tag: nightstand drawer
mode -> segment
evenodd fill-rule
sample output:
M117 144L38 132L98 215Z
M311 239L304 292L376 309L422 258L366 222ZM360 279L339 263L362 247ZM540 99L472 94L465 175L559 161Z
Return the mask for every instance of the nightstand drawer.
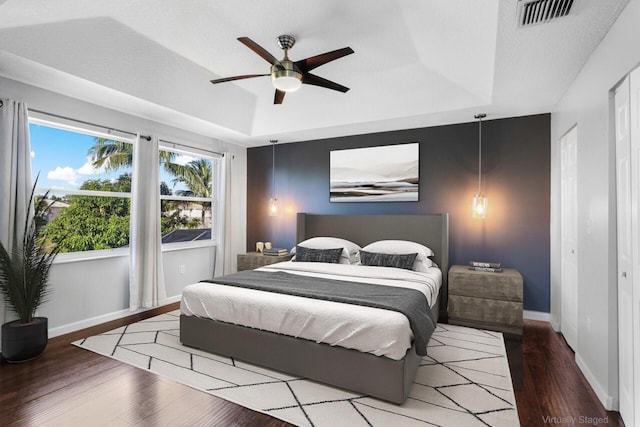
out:
M480 325L486 325L488 329L494 329L503 326L511 329L511 327L522 328L522 312L523 308L522 303L516 302L456 295L450 295L448 311L450 321L454 322L461 319L475 322Z
M519 302L523 302L523 279L520 273L514 269L506 269L498 273L473 271L464 266L453 266L449 272L449 294L470 296L481 298L512 301Z
M449 323L453 324L497 331L517 335L522 335L523 295L523 277L516 269L505 269L501 272L488 272L471 270L468 266L453 265L448 273L449 285L448 314Z

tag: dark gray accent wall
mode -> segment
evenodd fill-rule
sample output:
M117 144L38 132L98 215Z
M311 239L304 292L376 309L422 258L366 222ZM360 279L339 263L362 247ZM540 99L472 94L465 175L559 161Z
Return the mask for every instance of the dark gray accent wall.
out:
M277 247L292 248L295 244L296 212L324 214L400 214L449 213L450 231L450 264L467 264L472 260L499 261L506 267L519 269L524 279L524 309L549 313L550 271L550 114L483 121L482 183L483 193L489 198L488 219L471 218L471 202L478 185L478 122L388 132L276 145L275 194L279 202L280 213L277 217L267 216L268 201L274 191L272 183L272 146L265 146L248 149L247 228L247 250L255 250L255 241L271 241ZM418 202L339 203L329 202L329 158L331 150L396 144L410 142L420 142L420 190Z

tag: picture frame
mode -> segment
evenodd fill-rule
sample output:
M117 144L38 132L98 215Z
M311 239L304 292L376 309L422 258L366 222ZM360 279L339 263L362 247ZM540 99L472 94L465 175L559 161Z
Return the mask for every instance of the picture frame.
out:
M419 142L339 150L330 151L330 202L406 202L419 201Z

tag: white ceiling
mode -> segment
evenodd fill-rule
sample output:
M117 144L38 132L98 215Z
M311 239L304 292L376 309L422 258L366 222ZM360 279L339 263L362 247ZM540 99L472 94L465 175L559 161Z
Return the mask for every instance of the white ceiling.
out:
M247 146L266 145L271 138L286 142L471 121L475 113L486 112L489 119L550 112L629 0L576 0L571 16L524 29L516 26L517 0L335 0L313 1L289 0L268 1L260 0L213 1L201 0L0 0L0 75L91 102ZM355 53L315 69L314 73L351 88L346 94L309 85L286 95L283 105L273 105L274 90L268 77L211 85L208 80L228 76L269 72L269 64L235 39L248 36L280 59L282 54L274 38L280 34L292 34L298 41L288 54L294 61L350 45Z

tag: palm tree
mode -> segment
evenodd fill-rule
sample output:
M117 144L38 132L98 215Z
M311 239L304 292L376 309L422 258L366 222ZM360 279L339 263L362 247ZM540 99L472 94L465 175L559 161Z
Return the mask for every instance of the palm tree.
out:
M89 149L88 153L91 159L93 166L97 169L102 168L106 171L115 171L121 168L131 167L133 164L133 145L130 143L102 138L96 136L94 145ZM160 150L160 163L165 163L165 169L167 164L171 163L176 156L176 153Z
M181 196L204 197L208 198L212 196L212 186L213 172L210 160L199 158L189 162L185 165L181 165L176 163L166 163L165 166L168 172L176 177L172 180L174 185L178 183L183 183L189 190L177 190L176 194Z
M175 177L172 181L174 186L179 183L184 183L188 190L178 190L174 193L181 196L200 197L212 198L212 188L213 172L211 160L199 158L189 162L185 165L181 165L176 163L165 163L165 169ZM205 209L203 205L201 212L201 225L204 226L205 222Z
M105 171L115 171L121 168L131 167L133 163L133 145L125 142L110 140L103 138L96 137L94 145L88 150L93 166L97 169L104 168Z
M174 194L182 196L203 197L211 198L212 194L212 187L213 173L211 161L203 159L196 159L184 165L173 162L178 155L174 152L159 150L160 163L166 171L175 177L172 181L174 186L178 183L183 183L188 190L179 190ZM95 168L102 168L106 171L113 171L123 168L131 167L133 163L133 145L129 143L96 137L94 145L90 148L88 153ZM201 217L202 224L204 227L205 210L203 206Z

